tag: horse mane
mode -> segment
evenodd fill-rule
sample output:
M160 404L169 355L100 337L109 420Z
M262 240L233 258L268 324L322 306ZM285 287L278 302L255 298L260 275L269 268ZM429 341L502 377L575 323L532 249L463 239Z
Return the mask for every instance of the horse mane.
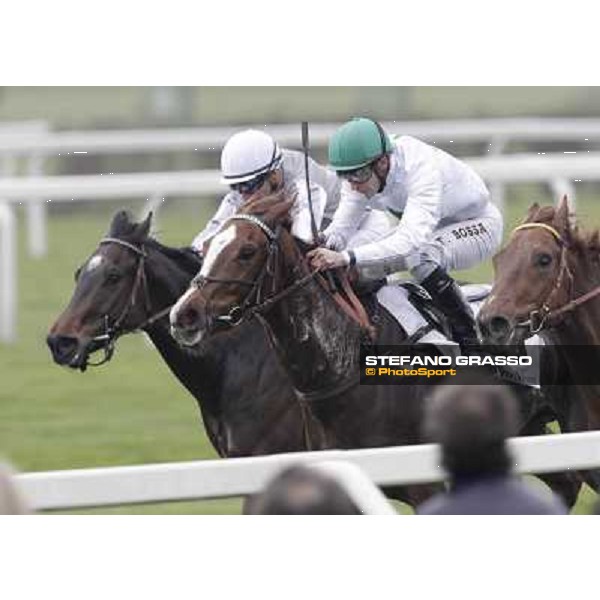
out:
M191 247L185 247L175 248L164 245L154 238L149 235L148 231L151 217L140 223L135 222L131 214L127 211L119 211L114 217L110 227L109 236L139 245L143 244L155 249L175 262L181 268L187 272L194 274L198 272L202 265L202 259L198 253Z
M178 248L166 246L164 245L154 238L148 237L145 243L148 246L155 249L175 262L184 270L192 274L196 274L202 266L202 257L191 247L178 247Z

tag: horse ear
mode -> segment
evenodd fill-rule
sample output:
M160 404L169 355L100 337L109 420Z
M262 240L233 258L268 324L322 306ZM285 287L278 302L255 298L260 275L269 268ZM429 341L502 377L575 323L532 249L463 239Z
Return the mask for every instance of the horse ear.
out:
M114 216L111 222L109 231L109 235L117 237L127 231L131 229L132 223L130 216L128 212L124 210L119 210Z
M537 212L539 211L540 207L538 203L534 202L530 207L524 220L523 223L529 222L533 220Z
M561 231L568 235L570 232L572 223L571 219L572 217L570 213L570 205L566 193L562 198L556 211L555 216L555 223L560 231Z
M148 237L152 223L153 213L154 212L150 211L147 216L145 220L140 223L136 226L136 230L134 236L137 241L141 241L146 239Z

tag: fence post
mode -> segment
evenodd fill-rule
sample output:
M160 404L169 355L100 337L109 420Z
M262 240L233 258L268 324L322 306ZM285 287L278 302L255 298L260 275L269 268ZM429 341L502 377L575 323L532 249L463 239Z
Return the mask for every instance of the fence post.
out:
M505 197L505 183L498 181L492 181L490 184L490 192L492 201L502 213L504 213ZM505 149L508 141L505 137L494 137L491 142L489 155L492 157L501 156Z
M28 249L30 256L37 258L45 256L48 250L47 245L47 212L44 199L38 198L28 200L26 208L27 231ZM31 177L38 177L44 175L44 156L34 154L29 158L28 165L28 175Z
M16 342L16 318L17 296L17 271L16 220L13 207L9 203L0 201L0 341L6 343Z

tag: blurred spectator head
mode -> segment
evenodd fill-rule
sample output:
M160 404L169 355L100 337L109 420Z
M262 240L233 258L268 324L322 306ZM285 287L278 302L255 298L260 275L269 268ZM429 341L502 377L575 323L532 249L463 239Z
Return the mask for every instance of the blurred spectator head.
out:
M31 511L16 484L13 471L4 463L0 463L0 514L5 515L30 514Z
M476 477L480 475L505 474L510 471L511 459L505 442L507 438L516 435L518 431L518 413L516 399L510 388L500 384L491 384L489 379L479 375L471 373L460 382L441 386L434 391L427 402L424 426L425 434L428 439L441 445L444 466L453 478Z
M263 492L249 499L245 507L245 514L302 515L331 515L338 514L353 515L362 514L344 489L332 478L314 468L302 466L294 466L284 470L267 485Z

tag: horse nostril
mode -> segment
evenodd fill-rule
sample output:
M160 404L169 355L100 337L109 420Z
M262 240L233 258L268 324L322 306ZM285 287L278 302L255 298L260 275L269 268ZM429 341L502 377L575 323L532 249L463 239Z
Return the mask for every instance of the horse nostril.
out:
M50 349L54 359L57 363L62 364L67 363L76 353L78 346L78 340L74 337L58 335L47 335L47 343Z
M505 317L501 315L496 315L489 320L488 325L489 331L494 335L498 336L505 335L509 332L511 328L510 321Z
M184 328L193 328L197 326L200 318L198 311L193 307L189 306L182 310L179 314L177 320L178 325Z

